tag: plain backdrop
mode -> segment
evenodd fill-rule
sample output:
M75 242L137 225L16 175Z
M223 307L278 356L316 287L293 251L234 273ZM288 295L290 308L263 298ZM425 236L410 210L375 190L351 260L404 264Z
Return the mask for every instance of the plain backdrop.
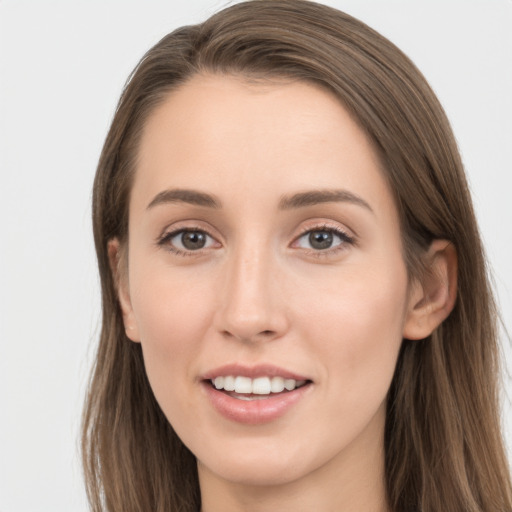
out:
M81 0L0 0L0 477L0 512L84 512L86 508L78 451L78 432L84 391L99 326L99 290L90 220L91 187L99 153L124 81L145 51L175 27L200 21L230 2L209 0ZM356 16L384 34L409 55L427 77L447 111L462 152L507 329L512 332L512 169L512 1L508 0L333 0L325 2ZM509 452L512 446L512 382L507 376L503 415ZM510 344L504 340L503 345L511 372Z

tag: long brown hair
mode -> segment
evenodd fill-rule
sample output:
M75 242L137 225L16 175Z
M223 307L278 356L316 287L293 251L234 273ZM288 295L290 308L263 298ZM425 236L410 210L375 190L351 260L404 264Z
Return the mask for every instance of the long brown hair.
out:
M136 165L137 145L146 119L168 94L193 76L203 72L240 75L252 79L283 77L316 83L335 94L363 128L379 154L400 215L405 260L410 276L421 276L421 256L434 238L448 239L458 251L458 298L453 312L431 336L421 341L404 340L389 393L385 435L385 470L389 507L394 512L484 512L512 511L512 489L500 428L497 314L486 272L486 263L459 153L445 113L421 73L397 47L363 23L337 10L304 0L255 0L231 6L201 24L177 29L148 51L130 77L123 92L98 165L93 194L93 225L102 289L103 322L96 360L84 409L82 447L87 490L93 511L126 512L199 511L200 497L195 459L173 430L157 404L147 379L140 347L126 338L107 250L109 239L127 240L129 194Z

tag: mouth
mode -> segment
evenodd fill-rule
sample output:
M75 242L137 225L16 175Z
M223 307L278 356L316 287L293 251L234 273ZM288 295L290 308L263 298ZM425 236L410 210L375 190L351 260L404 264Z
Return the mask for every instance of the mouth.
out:
M308 404L308 396L312 395L314 381L308 377L271 364L259 364L255 366L248 366L235 363L219 367L202 375L200 379L205 394L214 410L229 421L252 426L270 423L286 415L293 415L293 410L297 410L301 403Z
M211 387L233 398L240 400L249 401L267 399L292 392L311 383L311 381L304 379L299 380L280 376L262 376L254 378L238 375L227 375L225 376L218 376L207 380Z

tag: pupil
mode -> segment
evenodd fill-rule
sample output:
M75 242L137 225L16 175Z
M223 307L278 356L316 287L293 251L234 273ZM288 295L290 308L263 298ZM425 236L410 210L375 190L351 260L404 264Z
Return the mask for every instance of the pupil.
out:
M327 249L331 247L333 241L333 237L332 233L325 231L312 231L309 236L309 241L312 247L316 249Z
M204 233L196 232L186 232L182 234L182 243L185 248L191 250L200 249L204 247L206 242L206 237Z

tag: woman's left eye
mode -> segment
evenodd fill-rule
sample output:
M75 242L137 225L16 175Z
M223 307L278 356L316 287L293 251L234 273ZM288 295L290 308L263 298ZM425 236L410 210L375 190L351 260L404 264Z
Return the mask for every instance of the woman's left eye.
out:
M352 244L354 240L341 230L330 228L320 228L318 229L313 229L306 232L295 240L294 245L292 246L317 251L327 251L330 249L334 249L347 243Z
M184 229L164 235L158 244L167 246L170 250L178 253L200 251L200 250L209 248L215 245L216 241L207 232L197 229Z

